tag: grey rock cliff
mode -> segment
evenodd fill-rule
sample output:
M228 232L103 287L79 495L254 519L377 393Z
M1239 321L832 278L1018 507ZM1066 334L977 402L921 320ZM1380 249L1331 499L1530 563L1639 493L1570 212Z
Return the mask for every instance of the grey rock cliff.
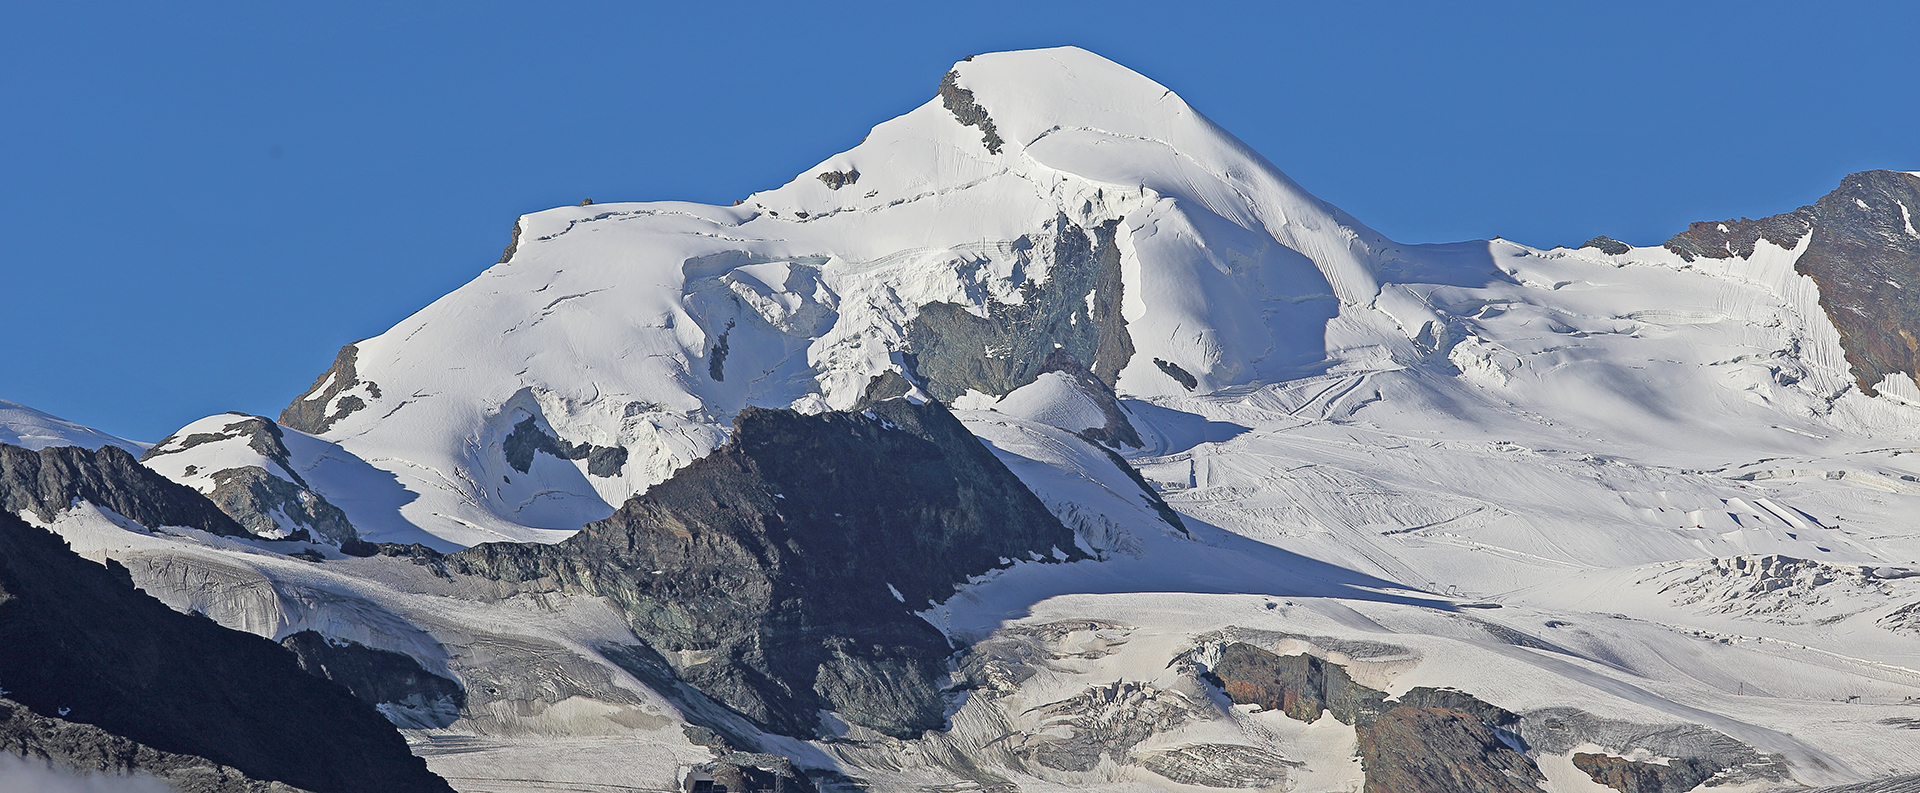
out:
M378 385L370 381L362 382L359 378L356 366L358 351L356 345L350 344L341 348L332 366L318 377L306 393L294 399L280 414L279 422L285 426L316 435L325 433L336 422L366 407L366 400L357 394L347 393L364 384L368 397L379 398L380 392ZM519 227L516 223L515 245Z
M94 451L78 447L50 447L35 451L0 443L0 509L16 514L30 511L43 522L49 522L79 499L103 507L148 527L187 526L218 535L248 537L254 536L194 489L176 483L143 466L127 451L110 445Z
M1293 719L1312 722L1325 711L1356 728L1367 793L1497 793L1532 793L1545 778L1531 759L1504 739L1520 721L1518 716L1459 691L1416 687L1391 700L1384 693L1355 683L1340 665L1307 655L1281 656L1247 644L1233 643L1224 648L1221 658L1208 673L1233 702L1281 710Z
M1116 220L1086 230L1060 215L1044 231L1051 243L1040 247L1027 240L1025 250L1043 252L1030 260L1030 266L1045 266L1046 282L1023 281L1023 301L1014 305L988 300L984 319L960 304L936 303L925 305L907 329L907 341L913 352L915 373L924 380L930 395L947 402L971 389L998 397L1035 380L1056 348L1066 351L1110 389L1135 351L1121 311L1123 290Z

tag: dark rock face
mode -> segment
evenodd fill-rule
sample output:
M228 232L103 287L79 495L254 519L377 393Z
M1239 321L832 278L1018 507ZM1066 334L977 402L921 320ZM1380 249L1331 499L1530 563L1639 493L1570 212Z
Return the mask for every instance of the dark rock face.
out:
M1018 558L1082 558L1072 535L963 425L937 404L887 399L855 412L808 416L790 411L749 408L739 414L729 443L557 545L488 543L440 558L422 558L448 572L520 583L528 591L581 591L610 599L624 612L633 630L681 679L771 731L802 737L818 734L817 711L834 710L851 722L902 738L944 726L946 702L941 689L952 648L940 632L912 613L951 596L956 586Z
M1820 289L1822 306L1841 334L1841 342L1862 391L1874 396L1878 382L1895 372L1914 377L1920 373L1920 300L1906 292L1906 287L1920 287L1920 241L1912 215L1920 210L1920 177L1892 171L1873 171L1847 177L1839 188L1814 204L1815 228L1807 250L1796 263L1796 270L1814 278Z
M1701 258L1725 259L1734 257L1751 258L1759 240L1764 239L1782 248L1793 248L1815 225L1814 207L1802 207L1794 211L1757 220L1746 219L1692 223L1687 231L1670 238L1663 246L1689 261Z
M1383 710L1384 694L1352 682L1342 666L1308 655L1280 656L1243 643L1234 643L1225 648L1221 660L1211 671L1215 681L1236 704L1254 704L1268 710L1279 710L1298 721L1309 722L1317 720L1323 711L1331 710L1340 722L1351 724L1377 715Z
M1821 305L1840 333L1842 346L1861 390L1869 395L1877 394L1876 385L1890 374L1920 375L1920 300L1907 291L1920 283L1920 230L1913 216L1920 211L1920 178L1908 173L1881 170L1850 174L1838 188L1810 206L1762 219L1692 224L1689 230L1669 240L1665 246L1690 261L1697 257L1750 257L1759 238L1790 248L1811 233L1806 249L1796 262L1796 270L1813 278L1819 288Z
M287 636L280 643L294 654L300 667L311 674L343 685L358 699L377 708L397 725L412 728L446 727L457 719L466 702L465 693L456 682L427 672L412 658L399 653L371 648L348 641L326 637L309 629Z
M993 122L985 110L976 103L972 92L957 85L958 73L950 70L943 78L937 92L946 107L961 124L980 128L983 134L982 141L989 153L998 154L1004 142L998 134Z
M0 508L13 515L30 509L42 521L50 522L77 499L104 507L148 527L187 526L224 536L253 537L248 531L194 489L176 483L139 464L131 454L113 445L94 451L78 447L50 447L35 451L0 443Z
M1187 392L1197 389L1198 381L1192 374L1175 364L1155 357L1153 361L1157 368L1180 384Z
M530 470L535 452L545 453L563 460L587 460L589 475L606 478L619 475L629 454L624 447L603 447L585 443L575 444L556 437L541 429L534 417L528 417L516 425L503 442L503 450L510 467L523 474Z
M280 424L311 434L323 434L336 422L365 407L367 403L357 395L341 395L346 391L362 384L356 372L357 346L350 344L341 348L332 367L318 377L308 392L297 398L278 416ZM365 385L370 396L377 398L381 395L377 384L368 380Z
M856 169L850 169L846 171L830 171L819 174L817 178L830 189L837 190L843 187L857 183L861 173Z
M200 757L160 751L90 725L39 715L18 703L0 698L0 753L45 761L56 767L117 775L146 772L181 793L298 793L298 789L279 783L249 778L239 771Z
M1224 647L1221 658L1207 674L1237 704L1254 704L1284 711L1289 717L1308 722L1317 720L1323 711L1356 728L1368 793L1454 793L1532 793L1545 779L1531 759L1508 743L1520 717L1462 692L1422 687L1411 689L1396 700L1387 700L1385 693L1354 683L1341 666L1310 656L1281 656L1241 642Z
M509 262L517 250L518 245L522 232L522 227L517 219L512 230L509 244L503 249L503 253L498 263L503 264Z
M716 382L724 382L724 365L730 349L729 340L730 332L734 326L734 322L730 319L725 328L709 352L709 376Z
M201 757L259 780L277 781L315 792L452 791L444 781L430 773L386 720L343 688L301 672L292 655L270 641L176 612L133 587L127 569L110 560L104 568L74 555L57 536L0 513L0 677L13 699L43 718L58 714L164 753Z
M274 536L280 529L272 517L274 511L280 511L315 539L343 543L357 539L357 534L343 512L318 494L273 475L258 467L244 467L217 472L213 475L215 487L207 496L224 512L259 536Z
M144 462L209 443L246 439L248 447L277 464L279 473L252 466L222 470L212 474L216 487L206 495L220 509L255 535L270 537L280 534L280 527L272 516L277 511L313 537L338 544L357 541L357 533L344 512L313 490L293 467L280 425L267 418L234 413L237 420L223 427L221 433L196 433L181 439L177 434L161 441L139 459Z
M1394 706L1359 731L1359 749L1366 777L1365 790L1369 793L1401 793L1405 791L1479 793L1536 793L1545 779L1531 759L1502 742L1487 724L1463 712L1437 707Z
M1675 759L1664 765L1647 762L1640 762L1596 753L1576 753L1571 757L1574 765L1598 783L1625 793L1685 793L1713 776L1720 769L1705 761L1693 759Z
M1113 221L1085 230L1062 215L1051 222L1052 256L1044 285L1030 279L1022 284L1023 300L1018 306L987 301L988 317L981 318L959 304L937 303L925 305L907 329L908 346L914 351L916 374L924 379L930 395L947 402L971 389L997 397L1034 381L1055 349L1062 349L1082 363L1110 389L1135 351L1121 311L1122 287L1120 254L1115 239L1119 221Z
M1633 248L1628 244L1603 235L1594 237L1582 244L1579 248L1595 248L1608 255L1618 255L1628 253Z

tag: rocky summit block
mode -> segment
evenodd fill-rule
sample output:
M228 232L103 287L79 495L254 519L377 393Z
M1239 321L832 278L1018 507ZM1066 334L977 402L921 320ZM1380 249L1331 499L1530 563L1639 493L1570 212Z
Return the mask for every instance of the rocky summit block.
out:
M1053 562L1084 558L1073 536L1015 476L938 403L885 398L854 411L815 415L751 407L738 414L729 443L557 545L489 543L430 561L448 572L516 582L523 591L579 591L608 598L622 610L635 633L682 680L773 732L810 738L821 734L820 711L833 711L849 722L902 738L945 726L948 658L957 648L915 612L947 599L970 578L1024 560Z

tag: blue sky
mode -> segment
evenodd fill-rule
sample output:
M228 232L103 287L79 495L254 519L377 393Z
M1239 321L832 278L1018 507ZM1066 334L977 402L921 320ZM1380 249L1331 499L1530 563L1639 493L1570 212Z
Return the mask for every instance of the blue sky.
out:
M1317 194L1397 240L1415 243L1501 236L1535 245L1576 244L1598 233L1652 245L1696 220L1771 214L1812 202L1850 172L1872 168L1920 169L1920 104L1913 101L1920 6L1906 3L1136 3L974 3L503 4L478 2L386 3L10 4L0 15L0 196L9 232L0 263L10 335L0 347L0 395L117 434L152 442L197 417L230 409L273 415L325 368L340 345L379 333L494 263L518 214L580 201L684 199L723 204L774 185L858 141L871 126L927 100L950 63L971 53L1075 43L1165 83Z

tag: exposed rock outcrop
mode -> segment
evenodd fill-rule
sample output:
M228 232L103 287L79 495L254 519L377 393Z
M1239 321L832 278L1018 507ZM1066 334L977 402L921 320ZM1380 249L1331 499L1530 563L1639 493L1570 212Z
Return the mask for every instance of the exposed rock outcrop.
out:
M104 567L76 556L58 537L8 514L0 514L0 676L11 698L41 717L55 716L94 727L164 753L200 757L260 780L276 781L318 793L451 791L444 781L430 773L386 720L343 688L302 672L289 652L270 641L177 612L134 588L127 570L110 559Z
M141 465L132 455L119 447L105 446L96 451L75 447L50 447L34 451L0 443L0 509L15 514L30 511L43 522L50 522L79 499L108 509L148 527L186 526L225 536L252 537L251 533L194 489L176 483Z
M1499 739L1491 726L1469 714L1446 707L1393 706L1376 718L1359 725L1359 751L1366 777L1366 793L1403 793L1410 790L1426 793L1536 793L1546 779L1531 759Z
M530 416L518 423L503 441L502 448L509 465L522 474L529 472L535 453L545 453L563 460L587 460L589 475L606 478L620 475L629 453L623 446L606 447L585 443L572 443L557 437L539 427L536 418Z
M1795 265L1796 272L1812 277L1819 289L1821 305L1839 332L1841 343L1861 391L1873 396L1882 379L1896 373L1920 378L1920 301L1908 296L1907 287L1920 283L1920 230L1913 216L1920 211L1920 176L1904 172L1877 170L1847 175L1839 187L1812 205L1762 219L1695 223L1665 244L1688 261L1698 258L1751 257L1761 238L1787 249L1812 236Z
M1693 222L1688 230L1670 238L1663 246L1688 261L1703 258L1725 259L1734 257L1751 258L1758 242L1763 239L1779 247L1791 249L1815 227L1815 207L1807 206L1793 211L1756 220L1743 218L1737 220Z
M950 111L961 124L979 128L982 132L982 142L990 154L998 154L1004 142L997 132L993 121L984 108L977 104L972 91L958 86L958 71L949 71L943 78L937 91L946 109Z
M292 402L280 414L278 423L311 434L323 434L340 420L365 407L367 398L378 398L381 394L378 385L371 381L360 381L356 367L358 350L356 345L350 344L341 348L332 366L318 378L306 393ZM364 392L367 396L362 396L354 391Z
M1521 721L1516 715L1459 691L1417 687L1390 701L1384 693L1353 682L1340 665L1307 655L1281 656L1242 642L1227 645L1207 675L1237 704L1252 704L1285 712L1291 718L1312 723L1325 711L1356 728L1367 793L1398 793L1415 790L1436 793L1532 793L1544 778L1531 758L1517 748L1512 730Z
M1579 248L1595 248L1608 255L1620 255L1631 251L1632 246L1624 242L1603 235L1594 237L1582 244Z
M871 403L860 412L803 415L792 411L748 408L738 415L730 442L573 536L555 545L490 543L442 557L424 549L390 549L453 575L474 575L515 583L525 591L579 591L607 598L623 611L633 629L679 678L770 730L799 737L818 734L820 710L833 710L852 723L904 738L945 725L947 659L954 647L914 611L951 597L957 585L1019 559L1082 559L1070 531L943 407L895 399Z
M292 463L282 427L268 418L235 413L198 421L150 448L140 460L176 481L199 490L220 509L255 535L273 538L301 536L338 545L354 543L358 535L345 513L311 488Z
M522 232L522 225L517 219L511 231L509 244L503 249L503 253L498 263L503 264L511 260L516 252L519 245Z
M1040 248L1039 261L1028 262L1030 267L1045 267L1045 282L1029 279L1021 283L1022 300L1016 304L987 300L985 318L959 303L925 304L907 329L907 341L914 354L915 370L933 396L947 402L972 390L998 397L1034 381L1056 349L1064 350L1110 389L1133 355L1134 347L1122 314L1121 256L1116 241L1118 220L1085 230L1062 214L1049 224L1047 246L1036 246L1023 237L1024 251Z
M1572 755L1572 763L1596 782L1624 793L1685 793L1714 776L1720 769L1706 761L1688 758L1674 759L1665 764L1630 760L1598 753L1576 753Z
M1220 661L1210 670L1215 681L1236 704L1254 704L1265 710L1278 710L1299 721L1312 722L1329 709L1342 723L1351 724L1379 714L1383 709L1384 693L1356 684L1342 666L1308 655L1280 656L1245 643L1233 643L1224 648Z
M1196 389L1199 381L1190 373L1178 365L1155 357L1153 362L1159 369L1177 382L1187 391L1192 391Z
M860 176L858 169L850 169L846 171L829 171L818 174L817 178L830 189L835 190L857 183Z

